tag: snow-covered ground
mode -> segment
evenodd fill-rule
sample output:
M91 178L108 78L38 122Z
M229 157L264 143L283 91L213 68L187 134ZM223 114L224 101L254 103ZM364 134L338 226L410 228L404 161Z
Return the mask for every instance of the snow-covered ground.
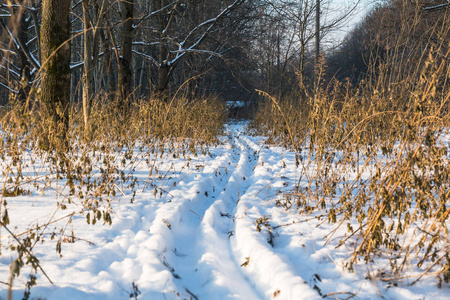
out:
M132 293L139 299L409 299L450 299L450 289L448 284L439 289L433 276L427 276L412 286L408 286L415 278L399 280L394 284L370 279L372 272L389 266L381 259L376 266L361 263L356 265L353 273L349 272L344 265L352 255L353 249L351 244L338 247L340 239L346 234L346 228L339 229L328 242L324 237L336 227L315 215L304 216L276 205L278 199L293 188L299 178L293 153L283 148L265 146L261 137L247 136L245 124L228 125L221 145L210 148L207 154L182 158L164 157L158 160L158 173L154 175L154 186L144 187L150 176L145 164L136 168L135 175L139 181L134 203L130 203L131 195L125 188L113 203L114 213L112 225L88 225L84 216L78 214L79 208L76 201L63 211L55 211L57 197L55 192L8 198L10 222L9 228L17 235L38 224L44 224L75 212L70 223L67 217L51 224L51 228L65 228L76 237L63 239L60 255L56 251L56 241L48 236L34 247L34 251L43 269L54 284L50 283L40 271L37 275L37 285L31 289L31 299L128 299ZM6 247L14 241L3 228L1 232L2 252L0 259L0 298L6 300L11 263L17 254ZM14 299L21 298L28 273L25 267L20 277L14 280Z

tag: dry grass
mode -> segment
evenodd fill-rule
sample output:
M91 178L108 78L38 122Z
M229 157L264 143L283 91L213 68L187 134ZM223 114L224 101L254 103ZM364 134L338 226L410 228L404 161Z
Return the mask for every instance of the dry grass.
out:
M350 270L361 259L368 263L380 255L391 260L392 278L399 277L412 261L423 273L416 279L428 274L437 275L439 282L450 282L450 243L448 232L450 185L450 173L448 143L450 126L449 111L450 90L448 84L450 70L448 45L431 46L417 58L417 51L400 51L400 47L389 52L387 56L374 60L368 78L355 87L337 82L324 86L320 81L316 90L288 99L275 99L269 96L264 104L260 106L252 126L258 134L269 136L268 142L277 142L287 145L296 151L298 164L301 171L299 183L295 191L295 208L305 214L319 211L338 227L348 225L349 235L340 242L358 241L353 254L347 265ZM285 203L286 207L292 209L290 203ZM332 231L327 238L334 236Z
M13 237L8 245L0 245L0 251L6 247L17 251L18 255L12 266L11 280L18 275L22 267L29 266L35 271L45 274L33 252L36 243L43 240L44 235L50 235L57 240L56 251L61 253L61 243L75 239L74 232L67 232L75 213L68 213L63 217L56 220L52 217L48 224L40 224L17 237L9 228L10 216L8 210L8 197L27 196L32 190L42 196L48 193L56 193L58 200L54 213L66 209L76 202L77 208L90 224L112 224L112 204L118 194L123 194L126 188L128 198L133 202L138 186L134 171L138 165L147 164L150 171L159 164L158 160L167 155L188 157L207 150L207 146L218 142L217 137L222 131L226 113L224 105L217 99L202 99L195 101L176 99L168 103L155 100L143 100L132 105L127 116L122 116L115 106L99 98L93 104L89 131L85 131L82 110L78 105L73 105L70 109L69 129L62 140L57 132L46 136L50 139L42 146L43 127L46 123L45 116L40 115L38 105L34 105L34 111L26 112L21 104L11 101L10 105L0 110L0 167L1 171L0 184L0 233ZM36 277L32 274L26 284L26 293L36 282ZM146 182L143 187L154 188L156 194L156 187ZM56 221L64 225L55 229ZM161 180L166 179L161 174Z

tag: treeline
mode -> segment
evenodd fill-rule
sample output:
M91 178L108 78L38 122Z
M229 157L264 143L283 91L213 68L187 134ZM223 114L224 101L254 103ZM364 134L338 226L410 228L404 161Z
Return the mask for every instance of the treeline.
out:
M212 95L231 100L250 99L255 96L255 89L261 89L273 95L288 95L300 89L306 89L314 84L314 67L320 62L325 67L328 80L335 78L343 82L348 78L354 85L372 72L374 63L386 58L396 45L402 44L411 56L412 46L418 54L435 39L447 38L438 36L439 26L444 26L447 16L447 1L437 2L392 0L378 5L349 33L339 46L330 37L350 18L358 3L339 5L328 0L307 1L273 0L234 0L218 1L160 0L154 1L132 0L122 1L100 0L66 0L62 1L24 0L5 0L0 5L0 103L4 105L13 99L32 105L38 101L37 93L42 83L42 30L43 3L67 2L70 26L70 36L67 42L70 46L70 103L84 103L86 111L92 100L100 95L111 101L116 100L124 105L141 98L164 98L178 94L194 98Z
M229 99L250 99L254 94L255 87L262 88L272 93L286 93L297 85L298 73L302 81L311 79L315 48L324 51L331 45L326 45L326 36L350 16L354 6L349 5L338 7L332 6L329 0L306 1L264 0L236 0L216 1L160 0L154 1L132 0L122 1L100 0L63 0L69 5L70 39L71 101L88 103L101 92L111 100L117 98L123 102L150 96L162 98L181 92L196 97L213 94ZM42 51L42 23L43 3L53 4L61 2L37 0L7 0L0 4L1 61L0 80L0 96L4 105L12 97L33 102L36 98L33 88L37 89L41 83ZM317 28L316 14L320 5L321 15L336 15L333 19L322 20ZM321 47L315 45L315 38L320 35Z
M246 55L239 45L247 44L245 30L251 17L252 3L244 1L121 1L91 0L73 1L65 0L70 4L69 17L70 21L71 71L71 100L77 102L84 98L88 101L103 91L111 98L117 94L125 101L155 94L172 94L181 86L197 95L219 93L230 85L239 86L236 79L239 73L233 76L232 71L241 68L229 59L238 59L241 63ZM23 1L7 1L0 4L1 60L1 87L3 104L12 94L23 100L30 96L31 88L39 86L42 60L42 24L43 2L52 3L56 1L25 0ZM235 95L242 92L242 87Z
M421 0L417 1L391 0L379 4L366 14L365 18L347 35L342 44L338 49L327 57L327 72L330 78L336 78L341 81L349 80L353 85L357 85L360 81L370 78L375 78L380 72L379 68L389 65L390 80L393 82L401 77L406 78L420 70L426 60L423 56L438 50L443 58L448 51L448 47L450 40L449 30L450 18L448 1L433 1Z

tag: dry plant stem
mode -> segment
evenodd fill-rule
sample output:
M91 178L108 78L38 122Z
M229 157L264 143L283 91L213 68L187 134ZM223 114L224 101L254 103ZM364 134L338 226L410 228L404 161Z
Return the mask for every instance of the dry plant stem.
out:
M384 57L375 57L366 82L358 85L354 93L347 86L343 94L339 88L331 91L314 86L314 94L304 93L295 96L305 99L301 102L282 101L269 96L265 105L261 105L254 125L256 129L269 135L270 141L279 139L295 148L294 142L302 140L301 146L309 149L308 162L301 160L301 179L296 186L299 203L308 204L307 212L298 205L298 210L304 214L319 210L329 212L327 220L338 225L325 236L327 244L345 222L349 222L350 236L345 237L344 243L363 231L360 241L356 243L350 266L363 256L368 264L375 253L382 250L396 262L391 265L392 272L400 272L411 263L433 267L426 273L438 274L448 281L450 262L442 258L436 263L432 258L446 252L447 238L441 234L450 215L445 201L450 195L448 184L448 146L439 140L447 135L449 100L448 88L450 69L446 58L450 53L447 41L430 38L434 34L444 37L450 28L447 17L440 26L420 34L427 45L411 44L413 37L407 34L394 39L387 49ZM401 32L412 33L417 24L404 23ZM356 168L356 178L349 179L355 175L343 170ZM400 264L392 257L399 255L405 258ZM308 199L314 199L317 203L310 208ZM353 230L354 220L360 226ZM441 273L432 271L441 266ZM414 22L419 22L418 11ZM298 189L305 184L305 191ZM293 207L286 204L286 209Z
M357 253L360 251L372 230L375 227L384 211L386 205L385 201L383 201L381 207L378 212L376 216L369 222L369 227L366 232L363 239L358 248L351 261L352 263L355 261ZM406 176L406 172L403 172L400 177L392 186L388 186L389 188L389 195L392 195L393 191L399 186L404 176ZM401 159L400 155L402 154L404 149L406 145L406 142L405 142L399 152L394 169L398 169L398 164L400 163ZM419 147L417 147L413 154L413 158L417 156L419 149ZM416 114L413 119L413 124L415 120L417 116Z
M379 287L378 281L377 280L375 276L369 276L371 277L371 281L375 281L375 284L377 288L378 294L378 296L383 297L383 296ZM374 270L373 269L372 264L369 260L369 266L372 273L373 274L374 274Z
M3 191L5 191L6 187L7 178L9 177L10 169L8 166L4 182L3 183L3 187L0 194L0 221L2 220L3 216L3 201L4 203L3 195ZM0 224L0 257L2 254L2 246L3 248L2 241L1 237L2 235L2 224Z
M436 265L448 254L446 252L445 254L438 258L436 260L433 264L429 265L431 266L425 270L425 272L420 275L415 281L410 284L410 286L413 286L415 284L424 276Z
M149 173L143 187L142 192L144 192L146 188L149 183L151 177L156 164L156 160L153 160L153 163L151 167L150 168ZM152 181L153 183L153 180Z
M93 136L88 142L84 138L83 116L81 108L76 105L70 107L70 125L68 135L70 146L64 167L59 163L58 156L52 151L47 151L37 148L41 123L39 114L30 114L28 118L22 119L21 114L20 103L12 103L6 114L2 114L0 138L2 145L0 154L2 165L5 165L2 191L16 187L25 189L32 185L38 192L37 200L43 195L49 194L56 197L60 203L46 219L46 223L15 235L11 245L21 249L26 243L27 249L21 250L21 254L28 256L32 254L38 240L43 241L43 236L50 234L59 237L59 243L63 242L66 238L70 241L79 240L73 232L69 233L71 226L71 218L79 213L93 224L103 217L104 223L108 223L115 212L110 204L116 200L116 192L120 198L130 196L128 187L133 193L141 186L134 174L136 167L145 161L153 168L144 185L144 189L151 183L157 190L173 196L159 185L163 181L167 183L169 173L175 170L171 167L168 174L160 174L158 169L162 155L177 157L193 154L200 148L216 142L224 121L222 112L225 107L216 99L202 99L190 102L185 99L173 99L172 103L158 103L144 99L134 103L130 112L129 121L126 125L117 117L116 108L106 105L103 98L94 99L92 113L89 120ZM82 205L82 208L72 207L78 211L61 217L56 215L70 205ZM0 214L3 218L5 210L3 192L0 196ZM56 232L49 233L50 227L59 222L63 222ZM33 262L33 268L47 276L42 267ZM6 218L0 222L0 230L6 231L5 222ZM163 176L162 179L152 178L152 173ZM93 215L97 218L95 222L91 219ZM172 126L167 126L169 119Z
M283 111L278 103L275 98L274 98L266 92L256 89L257 92L267 97L274 103L281 114L288 130L291 143L292 147L296 146L295 145L294 138L287 119ZM295 152L295 147L294 150Z
M359 169L355 179L348 187L343 190L342 195L344 195L351 191L358 182L360 180L362 173L368 165L370 161L375 155L375 153L374 152L371 156L366 159L364 164L360 171ZM329 242L334 235L334 234L346 220L344 217L332 232L325 243L325 245ZM361 226L355 231L347 238L343 241L345 242L346 241L358 231L360 230L368 224L363 225L365 226ZM342 206L336 211L336 215L342 213L346 206ZM353 205L356 200L355 198L353 201L347 204L348 205ZM336 248L340 246L341 246L341 244L337 246L336 247Z
M29 251L21 242L8 228L2 221L0 221L0 225L2 225L8 232L23 248L27 253L29 256L33 256ZM41 266L38 262L36 262L39 268L43 274L51 284L53 284L52 280L49 278Z
M430 276L434 275L438 275L441 273L439 272L435 272L433 273L429 273L425 274L421 273L421 274L410 275L391 277L380 277L379 280L385 282L390 282L399 280L404 279L420 277L422 277L426 275Z
M369 225L369 228L367 229L362 241L359 245L356 251L355 251L351 260L352 265L353 264L365 243L368 237L371 233L372 228L375 226L382 214L385 206L386 205L385 202L383 202L376 216L365 225Z
M9 282L6 284L8 285L7 300L12 300L12 292L14 276L14 273L17 273L18 270L15 270L18 268L17 263L17 261L13 261L10 267L10 271Z
M185 288L186 292L193 298L196 300L198 300L198 297L192 293L189 289Z
M192 174L193 170L188 171L190 172L186 172L186 174L180 179L177 181L179 182L183 181L185 177L186 178L188 175ZM168 191L166 191L160 188L160 189L173 197L169 192L176 186L174 185L170 187Z
M15 235L18 237L19 237L23 235L28 234L36 230L38 230L44 227L45 226L47 226L62 220L69 217L71 218L72 217L75 215L75 212L74 212L67 215L52 221L44 225L38 226L34 228L18 234Z
M328 216L325 214L323 214L312 218L299 220L298 221L294 221L291 223L278 225L273 227L273 229L277 229L283 227L285 227L301 223L309 222L310 221L318 219L316 218L318 217L320 218Z
M63 203L68 197L61 195L64 197L60 204L60 205L57 206L56 210L55 210L50 218L43 227L41 232L37 235L39 236L42 236L50 224L54 222L50 221L53 219ZM31 248L32 250L38 241L38 239L37 238ZM58 191L56 188L56 196L58 196ZM68 215L70 221L72 218L72 216ZM56 180L57 182L57 179Z
M333 292L331 293L330 293L323 295L323 299L324 298L340 295L348 295L350 296L344 299L351 299L357 296L357 295L351 292ZM339 298L335 297L334 298L339 300Z
M367 224L363 225L362 225L357 228L359 229L354 230L351 234L342 241L342 243L340 242L336 247L335 245L335 249L336 249L345 244L345 242L355 235L358 232L363 229L366 225ZM327 241L328 242L330 239L327 240Z

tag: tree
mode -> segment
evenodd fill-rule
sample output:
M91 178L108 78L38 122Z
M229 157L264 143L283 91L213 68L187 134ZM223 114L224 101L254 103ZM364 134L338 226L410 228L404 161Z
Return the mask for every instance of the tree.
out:
M91 101L104 91L109 95L108 101L117 100L120 107L128 107L131 98L145 97L154 92L162 98L169 93L172 86L175 92L181 86L192 95L214 93L214 83L221 82L225 86L235 87L245 80L236 80L235 75L248 78L242 71L242 59L248 61L250 43L248 26L250 17L256 15L250 9L257 0L200 0L196 1L180 0L157 0L153 1L135 0L80 0L71 2L70 12L71 32L71 100L75 104L82 101L85 129L89 128ZM6 99L27 98L27 94L35 95L30 87L38 87L40 83L41 67L40 35L42 11L42 0L9 1L0 4L0 31L3 37L0 43L0 92L7 95ZM217 75L216 70L227 76L227 80L221 75Z
M44 120L43 125L44 135L41 146L48 150L64 151L67 147L67 143L66 134L68 130L69 115L68 113L70 101L70 25L69 18L70 0L44 0L42 10L41 41L41 51L42 63L41 72L42 76L39 96L40 98L42 116Z
M83 76L83 113L84 117L85 133L89 133L89 122L91 106L91 103L96 84L94 78L94 69L95 69L98 56L99 40L101 36L101 31L100 24L102 24L104 16L108 8L107 0L101 0L100 5L96 1L95 5L96 5L95 9L98 13L95 18L91 17L90 9L92 0L82 0L82 1L84 32L83 49L84 56L83 63L84 61ZM104 55L108 55L108 53L104 53Z
M132 45L134 32L133 27L134 5L134 0L121 0L120 3L121 27L120 32L120 56L118 59L118 86L119 106L125 113L129 105L129 102L132 90L132 80L133 76L132 71Z
M370 76L375 79L381 67L389 70L389 77L385 79L390 82L400 82L416 77L418 72L424 67L425 57L431 52L437 51L444 58L450 44L450 35L449 18L445 11L448 4L432 6L426 2L413 2L406 0L391 0L375 7L367 14L365 18L345 39L338 51L328 57L327 61L332 69L332 74L336 74L338 80L349 76L352 83L357 84L362 78Z
M147 45L147 53L135 51L133 52L150 61L156 69L157 76L155 84L157 96L164 99L175 71L190 55L203 55L209 57L217 56L221 57L224 52L224 44L219 41L225 38L217 36L222 26L232 26L228 22L232 22L231 13L245 2L245 0L223 1L177 1L157 0L149 13L141 17L136 25L135 30L146 26L153 29L148 36L150 40L140 41L134 45Z
M24 109L26 109L30 100L30 94L31 86L37 75L40 68L39 55L40 50L39 43L40 26L39 9L39 4L35 1L27 0L19 3L10 1L0 4L0 32L1 36L0 43L0 75L4 74L0 80L0 87L6 90L21 102L26 103Z
M266 91L281 95L288 93L297 86L304 91L310 83L314 73L314 66L320 56L334 46L326 43L327 36L334 31L338 30L352 14L358 2L352 4L340 3L339 5L327 0L260 0L260 15L256 21L255 31L259 32L255 40L256 46L253 51L258 57L259 69L263 70L262 74Z
M354 28L344 39L340 47L326 58L328 78L328 80L335 78L340 81L349 80L351 84L356 85L364 78L366 77L368 70L368 65L371 59L371 53L374 49L370 45L371 36L366 27L365 21L363 21Z
M89 118L90 112L91 100L93 96L93 87L94 83L93 76L94 63L95 61L93 57L93 44L92 21L90 17L89 10L89 0L82 0L83 15L84 31L84 61L83 84L83 96L82 96L85 131L87 133L89 130Z

